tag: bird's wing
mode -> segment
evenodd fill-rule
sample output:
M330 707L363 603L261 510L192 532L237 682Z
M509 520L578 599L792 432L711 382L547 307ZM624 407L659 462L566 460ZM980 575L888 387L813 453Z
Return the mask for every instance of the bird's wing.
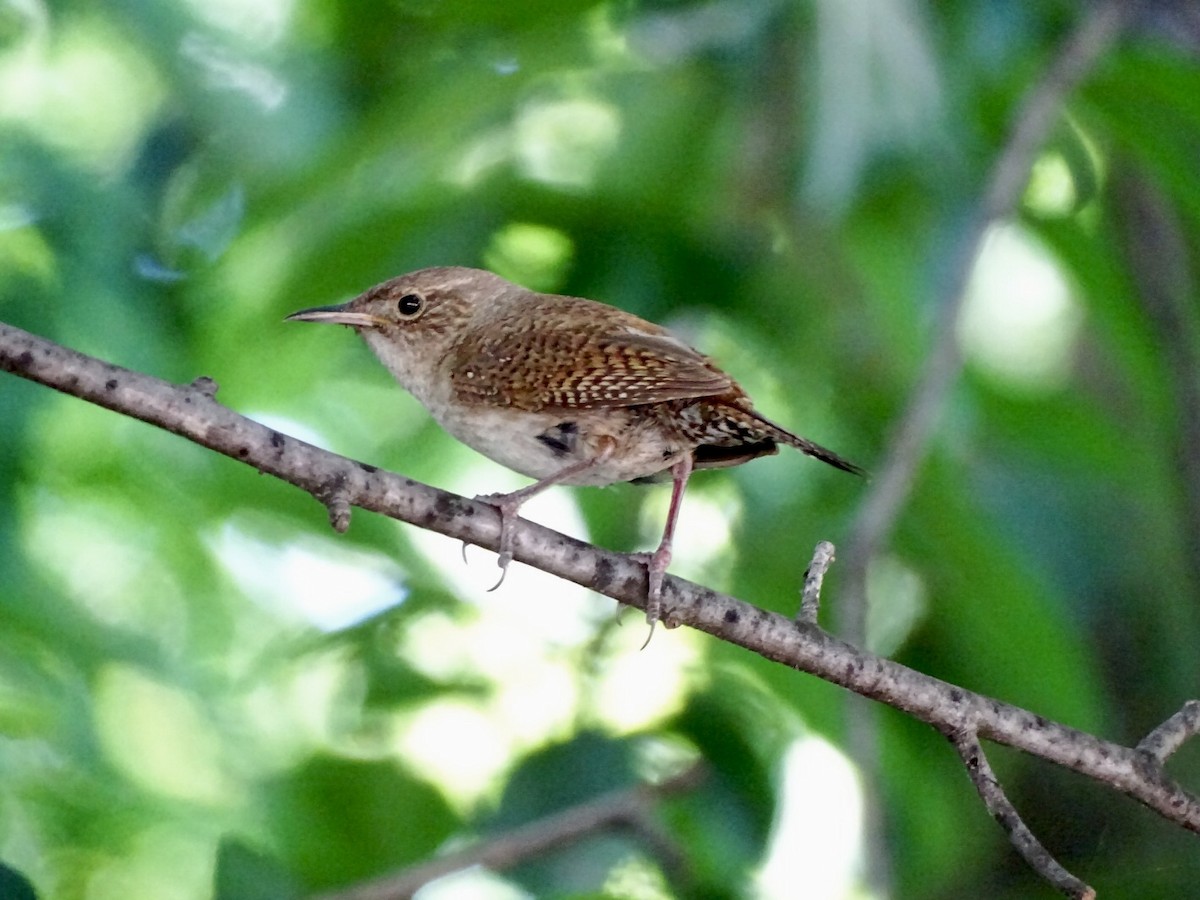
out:
M734 386L734 382L702 355L665 331L658 333L625 330L597 331L542 327L514 333L506 329L480 335L458 347L450 366L452 383L459 400L493 403L533 411L568 410L621 407L723 394Z

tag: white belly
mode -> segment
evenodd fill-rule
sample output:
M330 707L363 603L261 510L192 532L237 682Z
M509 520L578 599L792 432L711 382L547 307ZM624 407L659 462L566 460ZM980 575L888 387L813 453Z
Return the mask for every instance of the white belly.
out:
M600 447L611 438L617 441L617 450L601 462L561 482L574 485L606 485L652 475L670 467L682 454L694 448L676 439L665 439L662 430L619 409L562 413L534 413L505 409L487 409L473 408L468 416L453 408L437 418L439 422L451 435L499 464L535 479L547 478L582 460L596 459Z

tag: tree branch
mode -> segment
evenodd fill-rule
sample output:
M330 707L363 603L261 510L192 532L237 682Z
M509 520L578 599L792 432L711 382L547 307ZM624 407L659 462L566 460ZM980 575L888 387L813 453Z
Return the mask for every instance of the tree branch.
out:
M1196 288L1187 234L1166 197L1145 178L1126 166L1115 166L1114 197L1118 214L1114 218L1124 242L1126 260L1141 303L1156 335L1178 414L1172 449L1179 480L1178 502L1184 524L1180 531L1188 549L1184 555L1194 587L1200 588L1200 456L1195 449L1200 446L1200 382L1195 375L1200 369L1200 354L1197 350L1198 328L1193 306Z
M801 604L796 616L796 621L802 624L817 625L821 592L825 575L835 558L835 547L831 542L821 541L816 546L812 560L805 573Z
M894 524L909 497L947 397L962 366L958 335L959 321L966 302L968 286L985 237L993 223L1014 213L1036 155L1058 121L1064 100L1118 38L1129 10L1130 0L1102 0L1089 7L1078 27L1070 34L1041 78L1030 88L1017 109L1009 134L993 164L983 191L946 266L945 274L933 300L937 316L931 349L903 414L892 431L885 455L856 514L846 546L847 567L838 618L839 631L852 645L866 642L868 566L890 534ZM872 710L851 703L846 710L847 747L869 788L880 783L878 737ZM869 873L875 882L886 879L883 824L875 807L868 798L866 812Z
M1037 839L1025 823L999 784L974 730L965 729L948 734L987 810L1008 835L1013 845L1030 866L1060 891L1068 896L1082 900L1093 900L1096 892L1061 866Z
M923 372L894 431L883 463L873 475L870 489L858 511L847 547L847 612L842 632L851 642L862 643L865 625L866 569L872 557L886 539L911 490L946 397L962 365L957 331L971 276L985 235L993 223L1012 214L1018 205L1036 155L1059 118L1064 100L1118 38L1130 6L1129 0L1106 0L1089 7L1085 18L1067 40L1039 82L1032 87L1017 112L1010 134L992 168L985 189L962 235L936 300L938 317L936 333Z
M658 857L672 860L672 866L680 870L683 864L675 847L646 820L663 797L693 790L703 782L706 772L700 763L656 785L644 784L612 793L543 818L477 844L395 873L341 890L320 894L311 900L407 900L419 889L433 880L473 866L484 866L495 871L502 871L597 833L617 829L633 830L643 836L643 843L651 845Z
M1160 766L1188 740L1200 732L1200 701L1190 700L1175 714L1150 732L1136 747L1137 751L1145 754Z
M663 587L664 623L671 627L686 625L899 710L951 735L969 721L979 737L1010 746L1105 783L1190 831L1200 833L1200 800L1167 777L1161 762L1194 731L1197 705L1191 704L1148 737L1139 749L1125 747L1046 719L1034 713L952 685L854 647L807 622L799 622L669 575ZM0 368L165 429L308 491L334 511L335 524L348 524L350 506L356 506L497 551L500 521L494 508L317 448L241 416L215 401L215 384L206 378L181 386L105 363L0 322ZM602 550L521 519L514 540L514 559L641 609L646 606L647 568L629 556Z

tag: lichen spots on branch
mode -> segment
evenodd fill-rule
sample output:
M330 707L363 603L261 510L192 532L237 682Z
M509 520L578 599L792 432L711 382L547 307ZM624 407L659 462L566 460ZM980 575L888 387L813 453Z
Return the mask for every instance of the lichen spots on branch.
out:
M219 385L214 379L209 376L199 376L191 382L190 386L211 399L215 397L219 389Z
M475 509L473 505L462 501L462 499L449 494L442 494L437 497L434 506L434 512L439 518L448 519L464 515L471 516L475 514Z
M605 592L612 584L615 577L615 568L612 562L606 558L602 558L597 560L594 571L592 588L600 592Z

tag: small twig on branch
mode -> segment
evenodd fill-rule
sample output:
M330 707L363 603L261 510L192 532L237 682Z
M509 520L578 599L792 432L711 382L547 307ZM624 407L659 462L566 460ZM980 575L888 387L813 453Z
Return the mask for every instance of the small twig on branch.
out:
M405 900L431 881L472 866L483 866L494 871L503 871L600 832L616 829L631 829L646 839L653 854L661 859L665 853L668 866L677 869L682 865L682 856L660 830L648 824L652 812L663 797L695 790L703 781L707 773L701 763L656 785L644 784L612 793L590 802L578 805L422 864L345 889L321 894L311 900Z
M969 728L948 732L947 736L962 760L970 778L990 814L1008 835L1012 844L1031 867L1043 878L1065 895L1083 900L1093 900L1096 891L1074 876L1055 860L1027 826L999 784L975 731Z
M816 545L811 563L805 573L801 604L795 621L806 624L816 624L818 619L823 581L827 571L835 559L835 546L827 541L821 541Z
M199 376L189 385L196 390L206 395L210 398L215 398L219 390L219 386L215 380L208 376Z
M313 495L327 507L331 528L340 533L345 533L349 528L352 509L344 479L339 476L332 479L330 483L321 487Z
M1183 739L1164 737L1175 729L1189 729L1196 713L1190 705L1179 715L1180 725L1164 725L1148 752L1114 744L995 699L971 692L854 647L811 624L802 623L669 575L664 582L663 600L669 625L686 625L898 709L948 734L970 720L981 738L1014 747L1105 783L1192 832L1200 833L1200 799L1169 779L1158 760ZM499 522L495 509L314 447L236 414L196 387L176 385L109 364L0 323L0 368L158 426L292 484L321 499L334 484L344 502L493 550L499 547ZM626 555L604 551L522 519L515 531L513 558L632 606L645 608L647 589L645 566Z
M1153 730L1137 745L1136 750L1149 756L1160 766L1187 741L1200 732L1200 701L1189 699L1179 711Z

